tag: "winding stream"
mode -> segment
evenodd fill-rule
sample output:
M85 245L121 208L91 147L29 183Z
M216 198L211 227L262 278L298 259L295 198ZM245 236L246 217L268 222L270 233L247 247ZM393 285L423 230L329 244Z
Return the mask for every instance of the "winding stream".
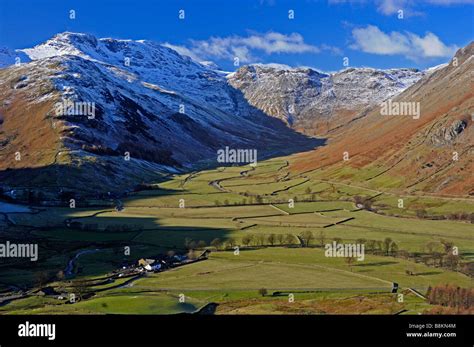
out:
M65 276L69 276L73 275L73 271L75 263L81 255L95 253L102 250L100 249L94 249L90 250L83 250L79 252L70 260L69 261L64 271L65 272Z

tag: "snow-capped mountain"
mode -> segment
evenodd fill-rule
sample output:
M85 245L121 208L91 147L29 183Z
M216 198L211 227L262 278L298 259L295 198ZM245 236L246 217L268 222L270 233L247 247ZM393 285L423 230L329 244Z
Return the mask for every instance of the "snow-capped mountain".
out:
M109 38L97 39L93 36L87 34L66 32L57 35L44 43L30 49L21 50L34 60L60 56L76 56L89 61L100 64L110 70L119 69L130 78L159 86L173 92L184 95L198 101L214 104L228 111L234 111L234 102L229 94L229 90L221 74L215 71L206 64L201 64L186 56L181 55L175 51L152 41L141 40L137 41L129 40L118 40Z
M4 65L12 65L0 70L0 180L7 184L32 184L30 168L48 173L34 178L47 178L47 182L33 183L61 187L77 187L79 182L85 182L90 191L100 191L128 187L152 177L158 172L165 174L180 169L190 169L198 163L216 163L216 151L227 146L239 149L251 148L259 150L259 159L265 156L285 154L311 149L323 142L302 135L294 130L313 135L325 135L333 129L344 126L387 98L394 97L424 76L432 73L409 69L378 70L367 68L352 68L333 73L323 73L310 68L294 68L277 64L245 66L233 73L222 72L209 62L200 63L167 47L151 41L120 40L109 38L98 39L88 34L64 32L35 47L13 51L5 49L0 54ZM79 105L79 109L61 113L68 105ZM24 153L20 162L13 159L16 152ZM20 179L19 170L28 169L24 180ZM20 64L14 64L16 56L21 56ZM91 107L93 114L86 114L87 107ZM124 161L124 154L129 154L130 161ZM1 171L6 168L18 170Z
M266 65L258 64L243 67L228 76L229 84L242 91L250 104L262 110L266 113L280 119L297 128L303 124L310 122L310 127L303 127L307 130L313 128L315 123L333 121L339 117L347 115L353 115L366 108L377 104L400 93L424 76L424 72L414 69L398 69L380 70L369 68L351 68L330 74L320 72L310 68L293 68L272 64Z
M248 148L257 149L260 157L270 154L282 154L315 147L316 142L286 127L284 123L251 106L239 91L229 85L224 74L179 54L174 50L149 41L98 39L90 35L66 32L57 35L46 42L30 49L21 50L33 61L0 70L0 118L0 152L4 168L37 167L64 164L61 168L73 168L78 171L73 175L53 171L50 178L59 186L68 186L68 182L58 180L71 180L69 185L76 186L78 177L85 178L92 170L98 174L97 183L92 189L108 189L130 183L143 180L143 169L151 171L190 167L201 161L216 161L216 150L226 146L242 149ZM71 103L75 106L90 106L93 114L83 112L57 112L58 108L66 109ZM20 150L26 153L21 161L14 161L11 156ZM123 161L126 153L131 157L130 164ZM13 182L20 182L17 175Z

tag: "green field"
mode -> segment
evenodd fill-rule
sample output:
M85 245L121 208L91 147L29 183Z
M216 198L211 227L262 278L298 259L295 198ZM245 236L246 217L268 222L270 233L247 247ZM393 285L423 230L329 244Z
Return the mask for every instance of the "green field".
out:
M429 286L450 283L463 287L473 287L473 279L460 270L474 258L474 226L467 221L433 219L446 214L474 213L474 201L467 199L450 199L439 197L398 196L393 190L376 190L391 186L389 181L377 188L373 185L352 187L344 178L348 175L365 175L347 170L331 174L340 181L325 181L327 173L321 170L302 174L289 171L288 158L278 158L259 163L257 167L228 167L174 176L154 185L153 189L130 194L123 200L124 210L116 211L110 201L96 207L37 207L34 213L7 213L8 218L16 224L9 229L10 237L27 237L40 245L40 261L34 264L20 260L0 264L0 288L7 297L12 284L27 290L29 295L0 306L0 313L119 313L166 314L180 312L193 312L211 302L220 304L217 313L392 313L403 310L408 314L423 312L429 305L421 298L407 291L407 301L399 303L390 291L393 282L398 283L403 291L414 289L424 293ZM208 260L149 275L135 281L128 287L112 288L88 286L95 295L70 306L59 300L36 295L34 289L47 283L54 288L65 287L67 292L74 293L74 281L101 278L120 268L121 264L171 251L187 253L186 244L190 241L212 251ZM344 258L326 257L321 246L335 239L343 243L375 241L381 244L388 238L395 243L398 250L414 254L411 258L395 256L399 253L368 252L363 261L348 265ZM422 262L434 249L442 253L443 243L450 242L459 252L459 263L455 269ZM62 281L56 276L79 251L86 250L99 250L80 256L75 263L73 275ZM354 195L371 199L372 210L362 209L354 203ZM307 247L302 247L301 235L309 231L314 235ZM287 292L293 292L296 299L293 306L288 306ZM367 305L357 306L353 298L362 295ZM417 218L420 209L426 210L426 218ZM258 292L263 287L269 292L263 297ZM184 303L178 301L179 293L187 297ZM132 253L124 255L123 247L130 247ZM238 256L234 254L234 246L239 246ZM403 208L398 207L399 199L403 199ZM344 309L336 310L338 302ZM219 246L212 244L218 238ZM272 295L283 291L285 295Z

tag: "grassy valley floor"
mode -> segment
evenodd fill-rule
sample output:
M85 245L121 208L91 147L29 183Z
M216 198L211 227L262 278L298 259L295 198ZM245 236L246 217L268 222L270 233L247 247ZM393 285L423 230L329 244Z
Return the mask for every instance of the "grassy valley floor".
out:
M433 307L422 297L430 286L450 284L466 288L473 288L473 279L462 270L474 257L474 226L466 221L432 219L455 213L474 213L473 199L409 195L385 187L383 191L363 184L351 185L320 170L297 174L289 169L292 157L268 160L253 167L225 167L172 177L131 195L121 202L125 209L118 211L106 201L98 201L94 207L37 207L30 211L11 209L0 215L4 230L1 240L28 239L39 244L40 259L36 262L17 260L0 264L0 314L105 314L165 314L197 311L211 303L218 303L215 314L415 314L425 312ZM129 282L124 278L114 278L103 284L99 279L106 278L125 263L135 263L138 259L171 252L186 253L188 248L212 250L209 259L157 273L149 273ZM345 258L326 257L322 245L334 241L345 243L366 243L365 260L348 263ZM435 255L443 252L443 244L449 243L459 251L459 263L451 268L437 264ZM66 297L58 298L53 295L40 295L38 288L47 286L66 294L82 292L85 299L69 305ZM71 276L59 279L57 273L65 270L69 261L83 250L94 250L76 257ZM387 238L396 245L396 249L384 251L383 245ZM370 209L354 203L354 196L370 204ZM306 245L302 236L310 230L312 237ZM399 285L398 295L390 293L394 282ZM130 247L130 255L123 254L124 247ZM421 209L428 218L418 218ZM399 208L399 199L403 199L404 207Z

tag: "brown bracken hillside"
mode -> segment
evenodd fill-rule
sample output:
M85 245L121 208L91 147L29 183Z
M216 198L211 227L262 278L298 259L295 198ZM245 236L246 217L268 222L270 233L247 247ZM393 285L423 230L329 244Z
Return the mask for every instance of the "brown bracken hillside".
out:
M334 130L333 135L326 146L298 155L290 168L295 172L304 172L317 169L327 171L328 179L337 172L340 178L374 187L385 187L412 193L419 192L461 196L474 195L473 154L474 140L473 121L474 109L473 80L474 62L473 57L474 45L472 41L468 46L459 50L449 64L427 76L392 100L400 102L420 102L420 119L405 115L381 115L381 107L375 107L342 127ZM349 161L343 161L343 152L349 152ZM341 176L343 167L345 174Z

